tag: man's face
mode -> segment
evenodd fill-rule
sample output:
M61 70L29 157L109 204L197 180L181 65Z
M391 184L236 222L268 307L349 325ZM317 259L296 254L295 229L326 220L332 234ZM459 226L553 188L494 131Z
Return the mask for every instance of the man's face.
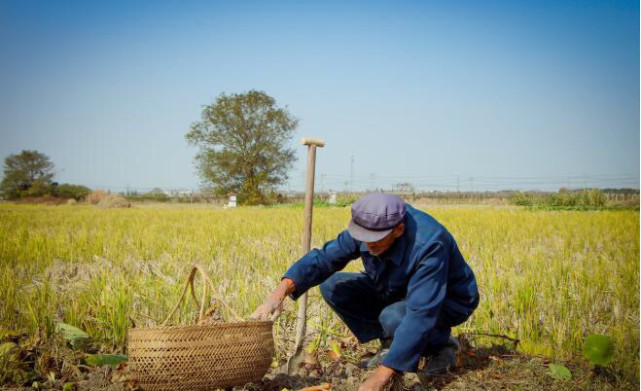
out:
M365 243L370 253L375 256L378 256L382 254L390 248L394 242L396 238L400 237L404 232L405 227L404 223L400 223L387 236L375 242L367 242Z

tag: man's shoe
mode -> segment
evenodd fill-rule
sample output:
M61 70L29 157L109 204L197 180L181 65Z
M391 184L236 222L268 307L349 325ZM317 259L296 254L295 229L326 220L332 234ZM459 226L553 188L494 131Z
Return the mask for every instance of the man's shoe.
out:
M454 369L456 365L456 358L461 349L460 344L456 338L450 336L448 343L444 346L440 348L428 357L429 360L424 370L420 372L425 376L431 376L444 374Z
M379 366L382 362L385 357L388 353L391 345L392 339L381 339L381 346L377 353L374 356L367 360L361 361L358 366L365 369L373 369Z

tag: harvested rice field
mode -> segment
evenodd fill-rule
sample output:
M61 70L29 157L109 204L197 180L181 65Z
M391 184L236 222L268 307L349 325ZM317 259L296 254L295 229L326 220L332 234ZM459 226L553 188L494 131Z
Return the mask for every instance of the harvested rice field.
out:
M94 367L86 363L87 356L101 353L127 355L127 328L159 325L178 300L192 263L203 264L219 295L242 317L248 317L268 292L276 286L286 269L301 256L302 207L284 206L223 209L204 206L133 207L126 209L101 209L88 205L0 205L0 384L7 388L126 390L127 364ZM639 389L639 212L632 210L610 211L537 211L512 207L433 208L421 206L449 229L478 278L482 304L468 322L454 330L465 342L459 368L454 374L421 382L410 373L397 382L396 389L560 389ZM288 300L284 312L274 325L275 355L271 371L261 384L247 385L244 389L290 390L330 382L334 389L355 389L368 374L356 367L358 360L375 352L375 344L358 345L338 317L334 315L315 288L310 291L305 362L296 378L277 374L293 348L296 304ZM348 207L320 207L314 208L312 246L320 246L346 228L351 213ZM591 367L582 352L585 338L593 333L609 336L614 344L614 360L597 370ZM57 332L60 323L76 327L88 334L89 343L81 349L75 348ZM174 324L193 324L199 310L188 300L173 318ZM571 371L572 381L550 376L550 364L562 364ZM359 260L348 265L347 271L362 270ZM228 318L229 312L220 307L220 316Z

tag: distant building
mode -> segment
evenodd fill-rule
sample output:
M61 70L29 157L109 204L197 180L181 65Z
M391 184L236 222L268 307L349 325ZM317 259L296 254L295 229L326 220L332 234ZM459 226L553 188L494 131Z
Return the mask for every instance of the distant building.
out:
M227 207L233 208L237 207L237 197L235 194L231 193L229 195L229 201Z
M195 193L191 190L181 189L183 190L176 190L172 191L172 196L175 197L186 197L191 196Z
M329 202L331 204L336 204L337 202L337 193L335 191L331 191L330 189Z

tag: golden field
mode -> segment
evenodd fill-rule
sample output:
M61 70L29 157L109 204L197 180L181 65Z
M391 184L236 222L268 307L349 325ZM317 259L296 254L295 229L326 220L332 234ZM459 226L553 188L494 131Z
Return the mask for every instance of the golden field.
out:
M247 317L277 283L289 265L300 257L303 207L289 206L220 209L207 207L169 206L158 207L138 206L127 209L99 209L88 205L58 206L0 205L0 328L6 332L18 330L45 338L54 332L56 322L65 322L84 329L109 352L124 351L127 327L159 324L179 297L191 263L201 263L206 267L220 295L242 315ZM631 382L639 382L639 211L540 211L497 207L434 209L423 207L451 231L478 279L482 301L472 319L453 333L474 332L502 334L521 339L520 349L528 354L548 356L558 360L580 358L584 336L594 333L610 335L615 341L615 361L610 365ZM318 207L314 209L312 246L320 246L346 228L349 218L349 207ZM345 334L345 328L321 301L315 287L311 294L309 327L311 338L326 344L326 334ZM283 356L295 314L290 310L277 322L275 332L279 354ZM188 323L194 320L195 306L187 302L175 322ZM349 266L350 271L361 269L359 260Z

